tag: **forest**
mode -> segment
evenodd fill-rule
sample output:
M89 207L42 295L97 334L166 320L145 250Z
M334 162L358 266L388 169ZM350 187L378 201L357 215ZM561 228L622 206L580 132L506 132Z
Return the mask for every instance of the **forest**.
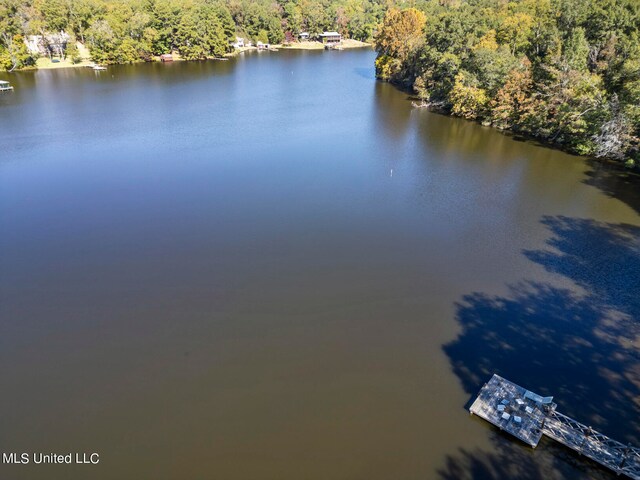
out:
M128 63L150 60L164 53L177 52L188 61L222 56L231 50L230 43L236 36L274 44L294 41L302 30L314 35L324 30L337 30L346 38L375 41L377 78L412 90L417 98L415 104L531 137L574 153L618 160L631 168L640 164L640 0L117 0L0 0L0 69L12 70L33 66L36 60L24 42L29 35L47 36L64 31L64 48L56 53L79 61L78 43L88 48L95 63Z
M415 104L476 121L557 146L574 153L618 160L630 168L640 164L640 0L530 0L512 1L488 0L449 1L416 3L415 8L389 9L376 36L376 71L378 78L412 89L417 98Z
M155 56L176 51L185 59L191 60L222 56L230 50L229 43L238 36L255 41L277 44L297 39L299 32L306 31L312 35L327 30L337 30L347 38L362 40L370 39L390 4L385 0L91 0L0 0L0 69L10 70L32 66L35 60L26 47L24 39L31 35L40 35L46 39L48 34L65 31L65 47L60 54L77 58L76 43L81 42L89 49L93 60L100 63L129 63L149 60Z

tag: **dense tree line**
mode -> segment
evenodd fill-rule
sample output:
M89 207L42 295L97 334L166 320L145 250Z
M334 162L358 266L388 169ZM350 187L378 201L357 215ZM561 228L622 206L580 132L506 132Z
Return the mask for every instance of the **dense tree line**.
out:
M239 36L256 41L275 43L294 40L302 30L312 34L335 29L348 38L366 40L375 35L377 52L376 71L379 78L413 88L423 105L548 141L576 153L619 159L631 165L640 163L640 0L118 0L0 0L0 69L14 69L34 65L35 59L23 40L29 35L40 35L45 41L63 30L69 39L63 52L58 45L55 52L78 60L77 40L89 48L93 59L101 63L126 63L150 59L161 54L176 51L188 60L221 56L230 50L230 41Z
M372 37L375 27L381 22L390 0L0 0L0 69L20 68L33 64L35 60L23 41L29 35L43 35L63 31L70 35L66 55L77 59L76 42L80 41L88 47L94 60L101 63L124 63L146 60L161 54L177 51L186 59L199 59L220 56L229 51L229 43L236 35L256 41L275 43L296 39L299 32L306 31L313 35L324 30L337 30L347 38L366 40Z
M619 159L629 165L640 164L640 0L445 0L416 3L415 8L388 10L376 39L377 52L376 69L379 78L413 88L423 105L544 140L580 154Z

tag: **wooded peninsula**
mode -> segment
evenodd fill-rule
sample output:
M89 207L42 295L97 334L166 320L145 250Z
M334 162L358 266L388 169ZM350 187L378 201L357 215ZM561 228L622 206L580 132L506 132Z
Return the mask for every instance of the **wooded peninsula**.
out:
M518 1L484 0L423 2L416 8L389 10L376 37L377 58L376 69L379 78L412 88L419 97L419 104L538 139L575 153L619 160L629 167L640 164L640 2L636 0L524 0Z
M377 52L376 77L413 90L418 100L415 104L525 135L579 154L618 160L631 168L640 165L640 1L634 0L341 0L0 0L0 69L12 70L33 66L37 58L26 42L31 35L44 40L46 50L80 62L79 47L88 48L92 60L99 63L129 63L150 60L174 51L187 60L220 57L232 51L236 37L272 44L297 42L302 32L312 37L325 30L334 30L347 39L374 40ZM46 44L57 35L64 35L64 42Z

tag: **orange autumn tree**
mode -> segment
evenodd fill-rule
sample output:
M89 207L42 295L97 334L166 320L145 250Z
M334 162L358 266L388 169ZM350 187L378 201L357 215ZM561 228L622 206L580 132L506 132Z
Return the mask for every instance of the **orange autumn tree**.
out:
M379 78L387 80L397 77L401 69L401 65L405 64L410 54L420 46L424 40L423 31L426 24L426 17L424 13L414 8L402 10L391 8L386 13L381 27L375 39L375 46L379 56L376 60L376 73Z
M535 99L533 95L533 87L534 83L531 68L531 62L525 57L523 57L519 67L510 71L503 86L497 93L495 98L491 101L492 115L492 123L497 127L503 129L516 129L527 122L535 114Z

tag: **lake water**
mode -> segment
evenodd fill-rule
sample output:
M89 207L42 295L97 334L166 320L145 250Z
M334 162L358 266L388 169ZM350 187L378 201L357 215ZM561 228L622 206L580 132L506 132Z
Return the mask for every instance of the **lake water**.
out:
M468 403L494 371L541 394L554 395L560 410L622 441L640 444L640 220L637 189L605 166L515 139L476 124L412 108L407 94L373 79L373 51L253 53L230 61L117 66L102 72L81 69L3 74L17 89L0 97L0 446L3 452L99 452L99 465L0 465L2 479L367 479L561 479L612 478L610 474L547 440L533 451L467 414Z

